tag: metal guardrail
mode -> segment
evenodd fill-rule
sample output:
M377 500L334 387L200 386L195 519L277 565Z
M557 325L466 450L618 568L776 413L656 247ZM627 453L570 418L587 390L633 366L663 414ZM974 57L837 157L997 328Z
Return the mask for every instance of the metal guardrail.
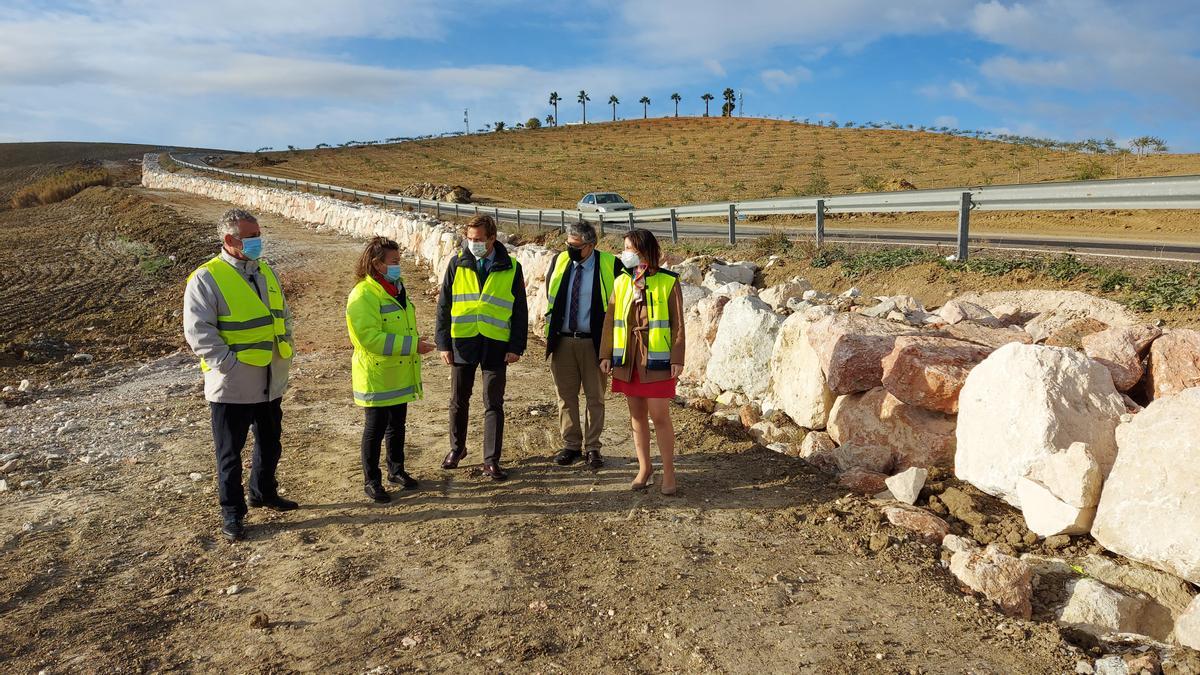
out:
M810 214L814 216L816 241L819 246L824 240L824 215L831 214L934 212L958 212L957 260L967 260L970 211L1097 210L1126 209L1200 209L1200 175L988 186L850 194L821 197L778 198L653 208L611 213L591 213L574 210L495 207L429 200L357 190L333 185L230 170L180 160L172 155L173 162L190 169L267 183L406 206L441 217L489 214L499 222L563 228L566 223L582 219L598 224L603 235L606 226L631 229L645 223L669 223L672 239L678 241L678 219L716 217L726 220L728 243L736 243L738 221L747 216Z

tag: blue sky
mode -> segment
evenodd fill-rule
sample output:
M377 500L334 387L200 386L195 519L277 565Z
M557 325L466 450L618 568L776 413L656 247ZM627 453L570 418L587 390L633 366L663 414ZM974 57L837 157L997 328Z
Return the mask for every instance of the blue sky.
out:
M0 0L0 141L70 140L140 142L242 149L377 139L458 130L466 107L475 128L502 119L510 124L549 113L548 93L559 91L562 122L579 120L578 90L590 94L589 119L609 119L608 95L620 97L619 117L640 117L640 97L651 97L651 116L672 113L671 92L682 94L681 115L702 113L701 94L731 87L743 94L746 116L901 122L1074 139L1158 135L1175 151L1200 151L1200 3L1194 1L1036 0L805 1L615 0L604 2L401 0L151 2L147 0L35 2Z

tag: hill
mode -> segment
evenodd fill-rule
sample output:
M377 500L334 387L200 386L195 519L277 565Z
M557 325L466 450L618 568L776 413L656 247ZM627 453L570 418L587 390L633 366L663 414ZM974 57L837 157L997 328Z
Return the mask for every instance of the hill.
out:
M434 139L384 145L263 153L277 164L265 167L261 156L247 155L227 159L223 164L295 178L317 179L381 192L423 181L466 185L483 204L569 208L588 190L618 190L639 207L810 194L882 190L903 179L920 188L999 183L1054 181L1088 177L1122 177L1200 173L1200 154L1155 154L1142 157L1086 154L914 131L832 128L775 120L732 118L660 118Z

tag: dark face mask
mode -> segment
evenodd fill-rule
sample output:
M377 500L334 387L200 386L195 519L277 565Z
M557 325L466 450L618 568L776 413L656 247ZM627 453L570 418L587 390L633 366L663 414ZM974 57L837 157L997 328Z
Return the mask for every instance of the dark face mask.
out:
M579 262L582 258L582 247L577 247L568 245L566 250L568 254L569 259L574 262Z

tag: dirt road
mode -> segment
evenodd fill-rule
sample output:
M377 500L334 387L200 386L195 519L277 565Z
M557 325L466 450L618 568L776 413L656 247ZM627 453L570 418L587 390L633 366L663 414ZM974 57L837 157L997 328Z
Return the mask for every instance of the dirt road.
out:
M233 546L220 538L208 413L192 357L183 353L98 378L63 381L30 405L0 409L0 439L19 456L0 504L0 659L7 672L95 672L165 670L260 672L575 672L1056 673L1073 671L1077 653L1050 624L1010 621L960 593L936 564L939 549L918 544L880 521L875 508L843 495L809 466L706 426L706 415L675 408L681 456L678 497L632 492L628 419L622 399L611 397L604 441L609 464L598 472L549 462L556 449L553 389L538 344L509 373L505 458L512 479L505 483L487 482L467 468L447 473L438 467L447 445L448 372L430 358L425 363L426 398L409 409L407 465L422 486L387 505L370 504L363 495L357 449L362 415L349 398L349 349L342 312L359 243L267 216L268 255L282 275L296 318L298 353L285 409L281 489L303 507L292 513L251 512L248 541ZM210 220L228 205L192 196L137 191L192 221ZM431 334L435 305L427 275L405 263L423 332ZM892 545L872 554L867 543L874 532L889 534ZM465 467L481 459L476 428ZM266 627L251 627L257 612L266 613Z

